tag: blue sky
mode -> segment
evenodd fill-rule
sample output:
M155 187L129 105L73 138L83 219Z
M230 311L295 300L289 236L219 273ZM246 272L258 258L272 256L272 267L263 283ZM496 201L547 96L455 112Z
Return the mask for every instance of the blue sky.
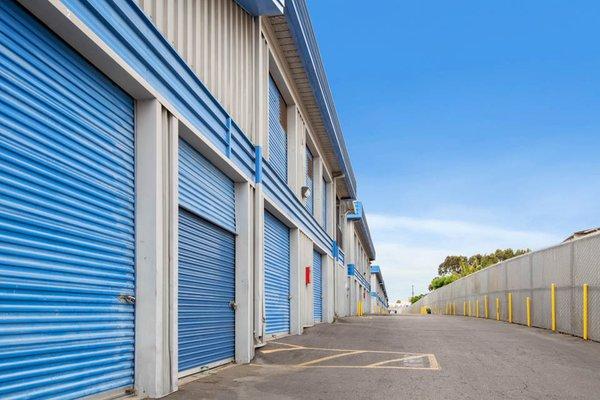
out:
M414 283L416 292L424 291L445 255L494 251L497 247L540 248L559 242L573 231L600 225L600 23L600 3L595 1L398 1L368 2L353 0L308 0L313 23L358 181L359 194L364 202L390 299L407 298Z

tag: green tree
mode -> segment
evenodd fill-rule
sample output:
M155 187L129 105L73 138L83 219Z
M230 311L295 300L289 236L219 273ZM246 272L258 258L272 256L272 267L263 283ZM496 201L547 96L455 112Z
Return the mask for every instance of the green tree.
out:
M410 304L413 304L419 300L426 295L424 294L421 294L413 296L408 300L412 303Z
M447 256L443 262L438 267L438 276L433 279L429 286L429 291L434 290L453 282L461 277L469 275L477 271L511 258L525 254L531 251L530 249L521 249L515 250L508 248L506 249L498 249L492 253L486 254L482 254L478 253L468 257L461 255L455 255Z
M438 275L441 276L451 274L456 274L460 273L461 266L461 262L468 261L466 257L461 255L457 256L455 255L451 255L446 257L444 261L438 266Z

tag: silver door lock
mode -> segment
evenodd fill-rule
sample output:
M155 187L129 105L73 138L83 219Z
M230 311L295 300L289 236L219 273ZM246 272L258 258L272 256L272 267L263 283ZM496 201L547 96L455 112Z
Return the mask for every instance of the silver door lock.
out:
M129 295L119 295L118 298L121 303L128 304L135 304L135 300L136 300L135 296Z

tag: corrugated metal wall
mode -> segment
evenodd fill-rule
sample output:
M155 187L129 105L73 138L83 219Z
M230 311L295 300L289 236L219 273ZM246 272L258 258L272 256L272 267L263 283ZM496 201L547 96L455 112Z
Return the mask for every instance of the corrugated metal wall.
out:
M138 0L138 4L151 18L158 28L232 116L237 123L252 140L255 136L256 65L258 41L255 19L247 13L232 0Z

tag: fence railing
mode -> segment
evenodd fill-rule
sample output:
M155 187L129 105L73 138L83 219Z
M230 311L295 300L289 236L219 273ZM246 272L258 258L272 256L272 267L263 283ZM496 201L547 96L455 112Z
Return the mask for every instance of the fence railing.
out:
M435 314L457 315L492 319L553 330L593 340L600 341L600 234L595 234L530 253L496 264L460 279L428 294L409 308L409 313L422 313L428 308Z

